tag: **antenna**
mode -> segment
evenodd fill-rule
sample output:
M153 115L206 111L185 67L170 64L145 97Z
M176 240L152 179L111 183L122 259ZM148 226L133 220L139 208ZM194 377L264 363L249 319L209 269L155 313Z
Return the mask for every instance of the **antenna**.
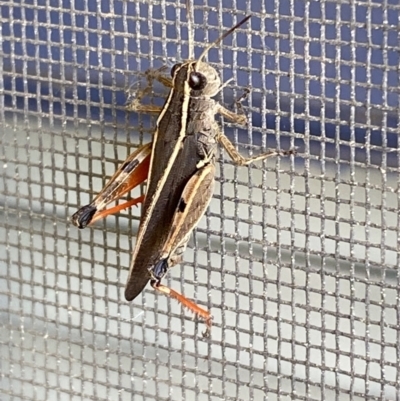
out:
M234 26L227 31L216 40L206 47L200 56L198 60L199 63L205 56L211 48L217 45L239 27L248 21L251 17L251 15L248 15L242 20Z
M189 58L190 60L194 59L194 36L193 27L194 19L193 10L191 6L190 0L186 0L187 13L188 27L188 36L189 54Z

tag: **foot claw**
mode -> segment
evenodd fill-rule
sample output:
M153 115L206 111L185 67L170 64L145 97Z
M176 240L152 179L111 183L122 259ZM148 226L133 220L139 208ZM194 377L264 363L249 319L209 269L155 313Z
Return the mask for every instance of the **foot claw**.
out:
M211 329L212 325L212 316L211 316L207 318L205 322L206 324L206 329L202 334L204 338L209 338L210 336Z
M287 156L293 155L297 155L297 151L298 149L299 148L295 147L284 151L282 151L282 155Z

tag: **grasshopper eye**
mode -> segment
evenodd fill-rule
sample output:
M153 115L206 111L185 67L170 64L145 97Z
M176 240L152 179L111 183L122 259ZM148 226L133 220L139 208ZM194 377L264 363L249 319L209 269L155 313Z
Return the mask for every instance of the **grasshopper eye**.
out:
M179 63L177 64L175 64L171 69L171 77L174 77L176 70L183 64Z
M207 82L207 81L206 77L202 74L198 72L193 72L190 74L189 81L189 86L194 90L201 90L206 86Z

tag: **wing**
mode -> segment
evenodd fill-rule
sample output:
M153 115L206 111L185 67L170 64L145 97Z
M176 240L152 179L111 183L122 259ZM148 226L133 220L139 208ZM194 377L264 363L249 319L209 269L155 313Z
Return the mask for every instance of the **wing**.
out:
M179 112L170 107L162 113L162 115L158 122L157 130L153 144L153 149L146 196L142 211L142 216L125 292L126 300L132 300L143 290L150 278L149 270L159 260L160 252L168 236L175 210L186 184L197 170L196 165L200 159L197 153L196 135L185 137L187 117L183 119ZM174 97L172 101L180 101ZM182 96L181 92L175 96ZM171 101L170 96L167 101Z
M141 222L142 234L141 239L138 234L138 243L137 243L125 292L125 296L127 300L132 300L141 292L151 277L149 271L157 262L160 258L162 250L170 232L172 223L176 209L185 187L190 179L197 171L195 163L193 163L193 151L196 152L194 141L187 140L166 179L165 184L158 195L153 207L152 213L148 215L144 214ZM147 193L146 200L152 195ZM142 226L145 220L146 226Z

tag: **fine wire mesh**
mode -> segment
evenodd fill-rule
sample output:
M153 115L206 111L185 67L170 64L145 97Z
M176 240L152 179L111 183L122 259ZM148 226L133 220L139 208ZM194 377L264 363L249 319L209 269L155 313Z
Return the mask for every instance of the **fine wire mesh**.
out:
M188 56L185 1L104 1L33 0L23 2L3 1L0 5L1 30L0 183L0 304L1 400L367 400L400 400L400 360L399 204L399 29L400 7L398 1L214 0L194 0L196 53L247 14L253 18L209 53L208 60L218 68L224 81L235 79L218 97L229 108L248 86L252 90L243 105L250 124L243 128L221 119L224 131L244 155L268 148L299 148L296 157L280 157L246 167L235 167L224 152L220 152L215 195L190 242L181 265L172 269L164 282L212 311L213 326L209 340L202 337L204 323L194 319L175 302L148 288L130 304L123 294L141 208L135 208L80 231L69 222L69 217L96 194L131 151L150 141L156 118L124 111L125 103L142 78L136 73ZM166 90L155 84L155 95L166 95Z

